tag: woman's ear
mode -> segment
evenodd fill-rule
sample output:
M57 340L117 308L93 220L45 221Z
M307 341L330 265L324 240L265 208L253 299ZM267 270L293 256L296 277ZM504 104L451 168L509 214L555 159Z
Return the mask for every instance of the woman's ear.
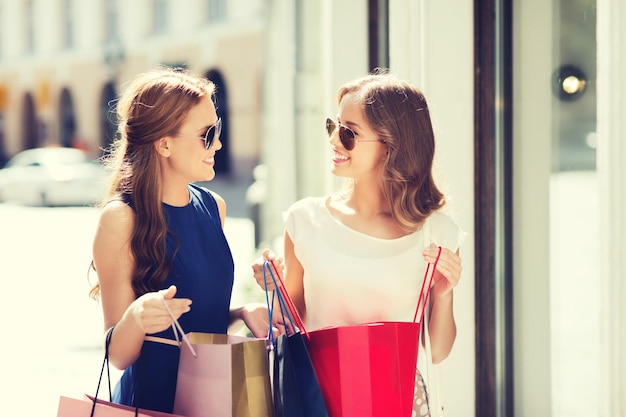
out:
M165 157L169 157L171 153L170 146L169 137L164 137L154 142L155 149L160 155Z

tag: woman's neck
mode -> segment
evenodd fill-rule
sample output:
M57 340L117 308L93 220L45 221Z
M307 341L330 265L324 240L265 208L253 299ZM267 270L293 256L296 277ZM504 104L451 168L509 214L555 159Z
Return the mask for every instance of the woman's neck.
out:
M390 206L388 202L384 197L380 188L377 184L359 182L355 182L351 190L345 194L345 204L353 209L357 212L367 217L373 217L381 215L385 215L386 216L390 214Z
M188 184L180 184L174 185L165 181L164 181L162 185L162 189L161 198L162 202L171 206L182 207L188 205L190 201L190 196L188 188Z

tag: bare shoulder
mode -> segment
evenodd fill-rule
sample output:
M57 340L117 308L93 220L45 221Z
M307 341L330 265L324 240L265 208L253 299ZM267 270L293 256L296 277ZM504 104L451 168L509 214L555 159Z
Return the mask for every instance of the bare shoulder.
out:
M210 190L209 191L211 194L215 199L219 207L224 206L225 208L226 204L226 203L224 199L217 192Z
M227 209L225 200L217 193L211 190L209 190L209 191L216 201L218 208L222 225L223 227L226 216L226 213Z
M99 232L106 231L116 235L128 235L133 228L135 215L133 209L127 204L122 201L111 201L104 206L101 210L99 222L98 226Z
M112 284L121 283L129 288L132 277L133 266L131 248L131 241L133 232L135 215L133 209L122 201L111 201L102 208L92 247L94 263L98 274L98 280L103 291Z
M222 211L222 209L225 213L226 209L226 200L220 195L214 191L213 190L209 190L209 191L217 203L217 206L220 210L220 214Z

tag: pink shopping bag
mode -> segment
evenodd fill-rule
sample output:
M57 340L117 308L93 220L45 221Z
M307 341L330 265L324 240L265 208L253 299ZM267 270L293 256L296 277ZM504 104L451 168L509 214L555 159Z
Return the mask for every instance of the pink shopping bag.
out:
M57 417L129 417L133 416L140 417L185 417L179 415L127 406L110 402L98 398L98 394L102 381L105 370L108 377L109 375L108 348L113 330L113 327L107 332L105 353L96 390L94 396L86 395L82 398L78 399L65 396L60 396L57 413ZM109 376L108 384L109 398L111 398L111 382Z
M273 417L272 395L270 381L268 355L265 339L223 334L193 333L185 335L197 355L182 345L181 350L174 407L174 412L189 417Z
M141 417L185 417L183 416L150 410L140 409L136 410L135 407L126 406L99 399L97 399L95 405L93 397L86 395L80 399L63 396L60 396L57 417L132 417L136 416Z

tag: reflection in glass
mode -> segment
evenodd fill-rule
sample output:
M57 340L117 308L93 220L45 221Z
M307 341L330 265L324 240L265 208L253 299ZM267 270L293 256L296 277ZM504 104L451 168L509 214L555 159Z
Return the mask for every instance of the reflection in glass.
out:
M556 417L570 417L594 415L600 408L599 388L601 384L599 373L600 283L596 274L598 258L598 189L596 179L596 0L554 0L553 62L555 67L553 109L552 173L550 181L550 292L552 388L552 415Z

